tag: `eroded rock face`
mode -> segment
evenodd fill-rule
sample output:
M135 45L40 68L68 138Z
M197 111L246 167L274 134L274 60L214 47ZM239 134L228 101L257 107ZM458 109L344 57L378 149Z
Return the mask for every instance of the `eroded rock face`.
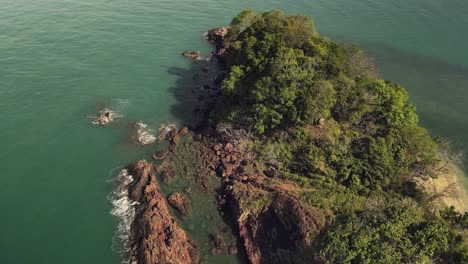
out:
M225 63L226 61L227 52L231 44L226 38L227 35L229 31L229 27L222 27L220 28L216 28L208 31L206 38L211 42L215 44L215 50L213 54L221 63Z
M168 197L168 201L170 205L178 211L183 216L187 216L189 213L190 204L188 200L180 193L177 192L172 194Z
M136 207L136 216L132 226L132 248L130 253L131 263L146 264L198 263L199 253L196 245L182 229L177 224L175 220L171 215L166 200L159 190L159 187L156 181L154 169L151 163L142 160L128 166L128 170L134 177L134 181L129 191L129 196L139 203Z
M272 190L268 190L265 186L241 183L235 186L236 191L232 195L231 200L233 213L237 219L239 235L244 245L250 263L257 264L263 263L267 264L302 263L318 263L314 256L312 241L324 225L324 218L322 214L318 209L301 202L294 197L278 190L272 196Z

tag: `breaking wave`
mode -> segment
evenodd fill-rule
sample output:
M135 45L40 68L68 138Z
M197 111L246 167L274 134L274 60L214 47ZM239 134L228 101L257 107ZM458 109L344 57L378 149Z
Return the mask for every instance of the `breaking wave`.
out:
M116 178L112 179L113 182L116 182L117 187L113 193L109 197L110 202L113 204L113 208L110 213L115 216L119 218L119 222L118 227L113 244L113 250L122 254L128 253L130 249L131 228L133 221L135 217L135 207L139 202L133 201L129 198L129 185L134 181L133 176L129 174L128 170L122 169ZM121 263L130 263L130 260L126 259Z
M138 141L139 142L146 145L146 144L150 144L157 140L157 137L150 132L153 132L149 129L147 124L141 122L137 122L135 125L137 130L136 135L136 137Z

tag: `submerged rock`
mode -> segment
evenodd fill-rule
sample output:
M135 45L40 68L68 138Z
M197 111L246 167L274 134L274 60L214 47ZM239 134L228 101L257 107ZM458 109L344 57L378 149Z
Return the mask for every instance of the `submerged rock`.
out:
M172 166L169 165L165 165L160 167L161 171L161 177L163 182L166 183L167 183L172 180L176 177L176 174Z
M201 56L199 51L183 51L181 55L185 57L191 58L194 59L200 59Z
M211 233L210 236L211 243L213 246L213 248L211 250L211 254L216 255L220 254L228 248L228 246L224 239L223 235L218 233Z
M135 177L134 181L129 190L129 196L135 201L139 203L136 206L136 216L132 226L132 245L130 251L130 263L147 264L192 263L198 263L199 259L199 252L195 243L177 224L174 218L171 216L168 205L164 196L160 193L159 186L156 181L155 174L153 167L149 162L142 160L130 165L127 169Z
M187 216L189 213L190 204L188 200L180 193L177 192L172 194L168 197L168 201L171 206L178 211L179 211L182 216Z
M152 157L156 160L162 160L168 155L169 151L167 150L160 150L162 151L157 151Z
M112 110L106 108L99 111L98 116L91 122L94 124L105 125L109 124L113 122L116 115Z

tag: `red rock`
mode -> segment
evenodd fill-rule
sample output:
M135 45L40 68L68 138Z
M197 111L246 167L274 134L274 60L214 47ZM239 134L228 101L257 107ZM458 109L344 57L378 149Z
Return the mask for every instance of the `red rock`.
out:
M161 194L155 178L155 174L152 165L145 161L140 161L128 166L129 173L135 178L129 190L129 195L134 201L138 202L135 209L136 214L135 219L132 225L132 232L130 258L132 263L158 264L181 263L198 263L199 257L199 253L196 245L192 239L178 226L175 220L171 215L166 200Z
M253 185L249 183L236 185L236 190L232 194L230 203L233 215L237 219L239 235L246 251L249 263L256 264L270 263L272 264L295 263L299 264L314 263L320 263L314 256L314 249L313 242L324 226L325 222L325 218L320 210L302 202L296 198L285 193L282 189L273 190L269 187L261 184ZM264 204L258 207L249 207L251 201L259 200L265 199ZM271 192L277 193L273 198Z
M180 193L177 192L172 194L168 197L168 201L170 205L174 208L179 211L182 216L187 216L189 213L190 204L188 200Z

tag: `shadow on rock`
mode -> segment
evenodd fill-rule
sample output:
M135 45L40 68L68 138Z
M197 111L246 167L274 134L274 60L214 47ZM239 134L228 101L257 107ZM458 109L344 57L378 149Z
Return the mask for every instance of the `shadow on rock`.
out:
M222 74L218 62L214 59L209 59L205 60L194 60L188 69L173 67L168 70L169 73L178 77L175 85L169 89L174 95L177 101L175 105L171 107L171 112L174 116L188 125L193 130L197 130L208 121L208 112L215 103L216 99L220 94L220 77Z

